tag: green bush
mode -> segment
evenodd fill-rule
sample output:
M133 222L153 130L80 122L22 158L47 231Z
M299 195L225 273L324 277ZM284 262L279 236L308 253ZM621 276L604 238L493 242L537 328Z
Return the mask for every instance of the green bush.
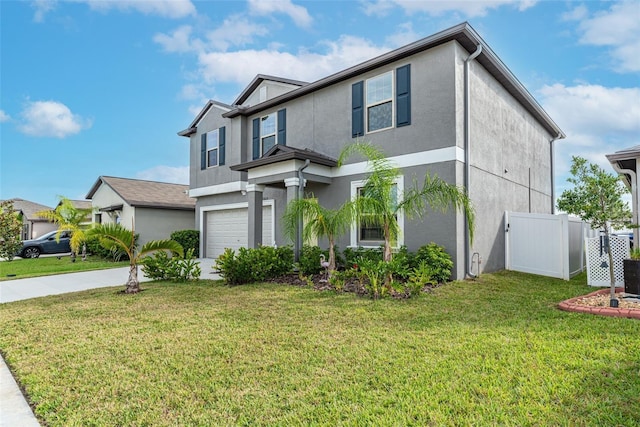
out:
M105 259L120 261L125 261L130 260L128 256L124 251L120 250L113 251L104 247L100 243L100 238L93 236L95 237L90 237L85 240L85 243L87 247L87 253ZM135 241L137 242L140 234L135 234Z
M438 245L432 242L430 244L420 247L416 253L414 259L414 265L418 267L422 261L431 269L432 279L439 283L444 283L450 279L453 266L453 262L450 255L445 251L444 247Z
M200 235L198 230L178 230L171 233L170 238L180 243L186 252L190 249L193 249L193 253L195 258L199 258L199 245L200 241L199 239Z
M310 246L304 245L301 251L299 262L299 269L301 273L308 276L309 275L319 274L322 270L320 262L320 256L324 255L326 260L328 260L328 250L324 251L317 246Z
M194 256L193 249L188 249L185 254L184 259L176 256L169 257L166 251L159 251L150 256L144 258L141 262L142 270L147 277L153 280L168 280L180 282L184 282L199 279L201 274L201 269Z
M364 259L372 261L381 261L383 258L383 247L375 248L365 248L360 247L356 248L346 248L343 252L346 268L352 268L357 264L358 260Z
M255 249L240 248L237 253L234 250L227 248L223 254L216 259L216 266L225 282L232 285L259 282L274 278L292 272L294 258L292 249L289 247L280 247L276 248L268 246L263 246Z

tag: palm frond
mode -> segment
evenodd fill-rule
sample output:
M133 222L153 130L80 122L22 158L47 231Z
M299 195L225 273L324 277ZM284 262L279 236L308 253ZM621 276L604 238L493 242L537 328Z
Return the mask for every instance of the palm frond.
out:
M177 254L181 257L185 256L183 248L179 243L174 240L170 239L164 239L162 240L158 240L150 241L144 244L140 249L137 256L139 259L150 253L158 251L170 251Z

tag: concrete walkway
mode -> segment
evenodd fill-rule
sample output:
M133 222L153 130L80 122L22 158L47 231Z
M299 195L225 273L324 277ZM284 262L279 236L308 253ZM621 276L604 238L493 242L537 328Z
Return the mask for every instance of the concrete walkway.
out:
M111 269L72 273L23 279L10 280L0 282L0 304L39 297L73 292L104 287L123 286L128 277L128 267L122 267ZM40 426L31 409L2 357L0 357L0 427L11 427L18 426L23 427ZM201 270L201 279L215 280L221 278L211 271L215 260L203 258L199 259ZM140 272L140 282L150 280Z

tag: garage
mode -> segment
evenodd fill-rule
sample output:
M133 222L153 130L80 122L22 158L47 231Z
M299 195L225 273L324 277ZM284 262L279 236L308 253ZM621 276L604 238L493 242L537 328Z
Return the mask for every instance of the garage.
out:
M236 250L242 247L247 247L248 241L248 209L245 207L232 209L214 210L207 212L206 219L206 257L211 258L216 258L224 252L225 248L230 248ZM262 244L271 246L273 244L272 221L272 206L263 206L262 233Z

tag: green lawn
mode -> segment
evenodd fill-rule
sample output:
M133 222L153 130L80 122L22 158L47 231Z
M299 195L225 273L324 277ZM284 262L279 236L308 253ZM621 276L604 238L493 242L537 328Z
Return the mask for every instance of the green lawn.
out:
M76 262L71 262L70 255L64 255L59 260L56 256L50 257L43 257L31 259L23 259L17 258L11 261L4 261L0 262L0 281L33 277L72 272L110 268L128 266L130 262L116 262L107 260L97 257L89 256L86 261L82 261L81 257L77 258Z
M570 282L514 273L484 275L476 282L455 282L413 300L372 300L341 294L270 284L227 287L218 282L203 281L193 284L145 283L141 295L124 295L111 288L0 305L0 349L33 403L38 418L48 426L103 425L203 426L220 425L418 425L513 425L639 426L640 422L640 323L636 320L562 312L555 305L567 298L590 292L583 276Z

